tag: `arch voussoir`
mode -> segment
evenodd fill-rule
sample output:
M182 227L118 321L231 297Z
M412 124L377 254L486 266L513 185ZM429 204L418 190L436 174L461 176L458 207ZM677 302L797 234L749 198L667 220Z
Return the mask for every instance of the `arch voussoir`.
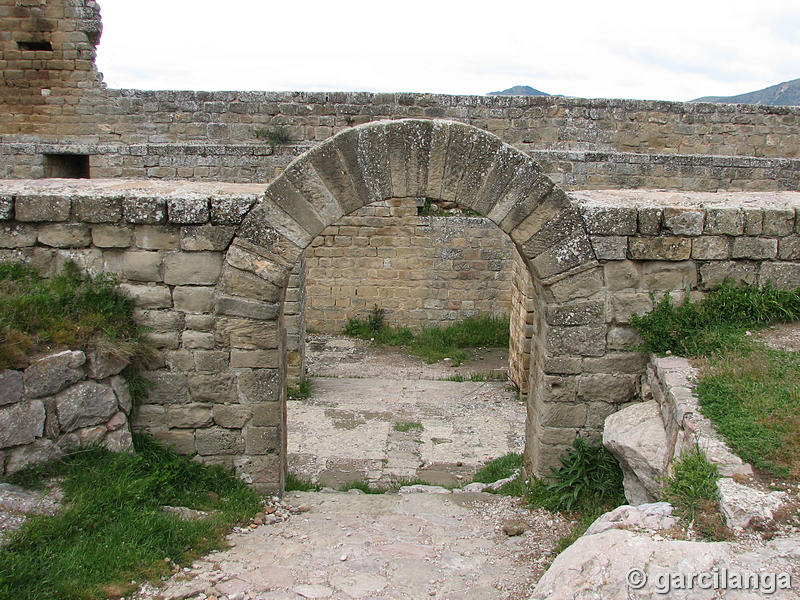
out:
M489 168L481 188L476 195L474 202L474 210L487 217L492 210L505 195L515 175L519 172L534 170L530 163L532 159L507 145L502 145L495 155L492 163Z
M433 129L433 122L429 120L403 120L386 123L387 139L387 148L389 153L390 173L393 192L396 197L424 197L427 191L428 179L428 169L432 145Z
M342 208L310 163L304 160L300 160L292 163L281 176L286 178L292 185L306 200L312 207L323 223L332 223L344 215Z
M326 187L331 196L335 198L340 207L342 214L348 214L365 205L367 201L368 195L365 186L358 186L352 181L340 152L335 142L338 136L308 152L306 157Z

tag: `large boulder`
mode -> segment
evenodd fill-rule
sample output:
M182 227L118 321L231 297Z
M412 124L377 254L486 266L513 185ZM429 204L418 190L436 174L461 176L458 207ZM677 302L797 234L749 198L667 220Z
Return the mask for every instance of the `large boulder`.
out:
M744 599L757 598L797 600L797 593L791 589L790 573L800 558L800 537L777 539L765 544L745 547L725 542L698 542L666 539L623 529L609 529L593 535L585 535L557 557L535 588L530 600L627 600L631 598L657 600L672 599L710 600L726 596ZM742 574L755 574L755 580L741 582ZM743 584L750 586L743 590Z
M617 458L624 476L624 486L626 498L630 504L635 505L652 502L660 496L661 480L667 468L670 456L665 429L657 402L652 400L633 404L607 417L605 421L603 436L603 445Z

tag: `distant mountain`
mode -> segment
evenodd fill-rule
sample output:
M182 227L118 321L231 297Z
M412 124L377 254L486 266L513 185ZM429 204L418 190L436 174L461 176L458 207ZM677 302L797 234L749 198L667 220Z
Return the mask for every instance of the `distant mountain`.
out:
M791 81L785 82L756 91L728 97L709 96L696 99L690 102L735 103L766 105L787 106L800 105L800 79L796 79Z
M517 85L502 91L489 92L487 95L493 96L504 95L512 95L535 96L549 96L549 94L528 86L522 85Z

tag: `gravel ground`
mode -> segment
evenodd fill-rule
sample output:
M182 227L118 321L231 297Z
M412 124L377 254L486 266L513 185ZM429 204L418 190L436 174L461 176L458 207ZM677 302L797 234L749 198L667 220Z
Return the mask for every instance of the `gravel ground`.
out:
M571 523L546 511L528 511L516 499L481 493L420 493L372 495L337 492L290 493L284 501L297 512L279 523L240 530L229 536L230 550L213 553L175 574L158 590L146 585L132 598L139 600L225 599L230 600L301 600L305 598L415 600L423 598L520 600L528 597L542 573L559 538L568 532Z

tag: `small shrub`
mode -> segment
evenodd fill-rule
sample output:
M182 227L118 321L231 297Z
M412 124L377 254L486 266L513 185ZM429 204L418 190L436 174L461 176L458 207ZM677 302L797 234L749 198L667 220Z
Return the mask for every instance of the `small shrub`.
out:
M379 308L376 303L367 318L367 327L371 332L376 333L385 328L385 309Z
M552 470L549 481L536 480L532 483L528 496L529 503L555 511L569 511L592 512L599 506L615 507L625 502L622 480L622 472L614 456L601 445L595 446L580 437L576 437L571 448L560 458L561 466Z
M254 131L254 136L258 139L265 139L273 148L278 145L282 145L287 144L290 140L290 135L287 128L283 126L273 126L275 127L263 128L256 128Z

